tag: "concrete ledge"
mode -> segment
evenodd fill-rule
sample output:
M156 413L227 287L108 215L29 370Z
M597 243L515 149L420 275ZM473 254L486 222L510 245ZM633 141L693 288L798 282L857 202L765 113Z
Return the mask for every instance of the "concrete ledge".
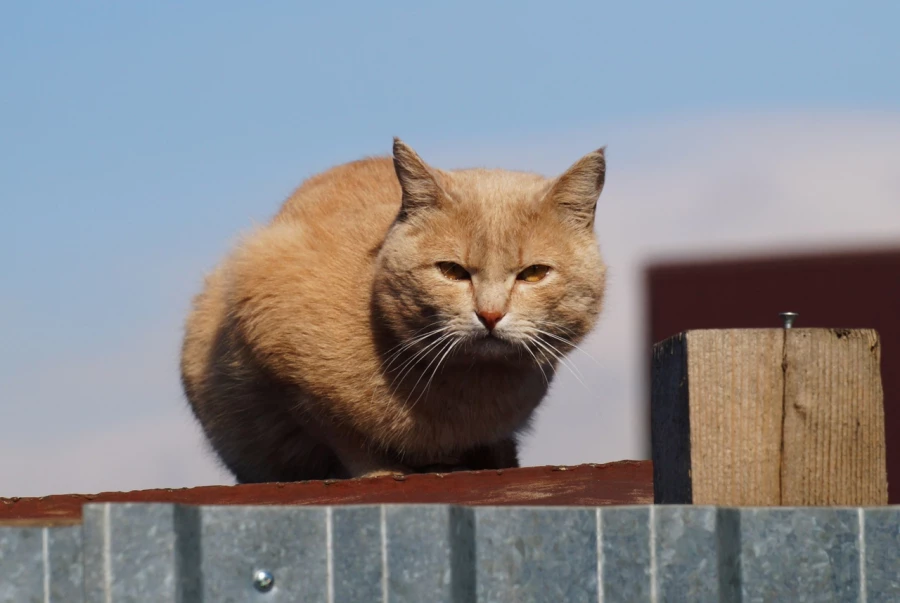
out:
M63 527L0 527L0 601L93 602L119 601L190 602L236 601L504 603L508 602L763 601L900 601L900 508L727 508L682 506L574 507L468 507L444 505L296 506L184 506L168 504L108 503L85 506L83 525ZM254 582L256 572L269 572L274 583Z

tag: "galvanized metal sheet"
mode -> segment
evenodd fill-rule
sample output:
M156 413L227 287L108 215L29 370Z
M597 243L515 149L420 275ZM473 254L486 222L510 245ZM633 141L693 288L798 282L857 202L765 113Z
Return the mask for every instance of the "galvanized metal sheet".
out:
M619 601L842 601L891 602L900 600L900 508L788 508L742 509L685 506L583 507L471 507L408 505L319 507L198 507L131 503L87 505L82 527L0 527L0 602L65 603L139 601L190 603L266 602L379 603L429 602L488 603L559 601L611 603Z

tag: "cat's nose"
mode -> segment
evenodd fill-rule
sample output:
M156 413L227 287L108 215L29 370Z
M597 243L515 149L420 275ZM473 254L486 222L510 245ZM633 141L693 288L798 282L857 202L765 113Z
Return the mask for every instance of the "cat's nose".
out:
M493 331L496 325L505 315L503 312L480 311L476 313L479 319L489 331Z

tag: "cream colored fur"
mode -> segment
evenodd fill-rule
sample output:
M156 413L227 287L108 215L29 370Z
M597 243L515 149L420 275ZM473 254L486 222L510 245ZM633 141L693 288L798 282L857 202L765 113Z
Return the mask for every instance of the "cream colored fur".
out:
M409 147L395 139L394 157L367 159L335 167L304 182L285 203L271 223L250 235L207 279L187 321L182 358L182 380L188 398L214 449L240 482L287 481L448 468L499 468L517 465L516 441L543 397L560 359L593 328L602 303L606 271L593 233L594 210L606 174L603 150L588 154L557 179L501 170L442 171L429 166ZM471 278L453 281L438 267L439 262L453 262L466 270ZM540 282L522 281L521 271L535 264L550 267ZM491 332L484 317L501 317Z

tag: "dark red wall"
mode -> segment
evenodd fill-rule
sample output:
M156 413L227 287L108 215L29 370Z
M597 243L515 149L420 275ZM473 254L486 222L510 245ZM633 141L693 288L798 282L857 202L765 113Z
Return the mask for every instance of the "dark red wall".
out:
M885 398L887 456L890 503L900 504L900 353L900 248L891 250L763 258L749 258L650 265L646 274L648 325L650 344L685 330L705 328L771 328L780 326L779 311L799 312L795 327L874 328L880 333L882 345L882 375Z

